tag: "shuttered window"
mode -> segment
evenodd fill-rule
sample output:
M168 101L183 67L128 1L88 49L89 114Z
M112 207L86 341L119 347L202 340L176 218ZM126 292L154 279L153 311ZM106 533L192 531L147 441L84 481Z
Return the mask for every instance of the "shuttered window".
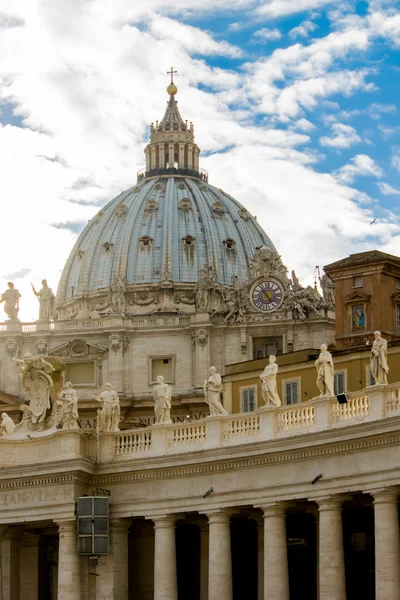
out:
M256 407L255 402L255 388L248 388L242 390L242 412L250 412L254 411Z
M289 405L295 404L299 402L299 382L297 381L288 381L286 382L285 383L285 396L286 404Z

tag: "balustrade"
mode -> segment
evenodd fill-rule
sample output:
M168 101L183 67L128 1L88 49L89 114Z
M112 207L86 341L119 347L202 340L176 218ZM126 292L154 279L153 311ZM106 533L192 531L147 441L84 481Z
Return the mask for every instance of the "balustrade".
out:
M252 413L251 414L229 417L224 419L222 437L223 440L229 440L258 435L260 430L260 419L259 415Z
M340 404L334 401L332 408L332 423L336 423L356 419L364 418L368 416L369 412L369 407L368 396L366 394L359 396L349 397L347 404Z

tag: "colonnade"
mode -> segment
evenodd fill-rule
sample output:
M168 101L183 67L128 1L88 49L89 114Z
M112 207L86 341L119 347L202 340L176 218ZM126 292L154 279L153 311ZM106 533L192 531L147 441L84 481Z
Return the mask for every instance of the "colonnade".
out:
M102 558L98 567L92 567L92 583L82 575L84 560L87 569L87 559L82 559L76 552L76 520L67 519L57 521L59 538L57 591L50 596L50 600L72 600L110 598L117 600L129 600L128 530L132 520L125 519L110 519L110 554ZM257 520L258 524L258 600L290 600L286 519L288 506L287 502L275 502L258 506ZM231 519L235 509L217 509L205 512L197 522L200 526L200 600L233 600L231 541ZM318 600L346 600L346 579L342 516L343 503L350 498L342 495L333 495L314 499L312 506L317 508L318 568ZM400 550L398 504L398 490L394 488L369 491L373 499L375 548L375 600L400 600ZM0 600L20 600L35 598L35 574L30 565L36 555L33 548L37 537L30 532L24 534L25 553L23 557L17 527L0 526L1 544L1 573ZM175 532L177 520L182 519L182 515L165 514L145 517L154 524L154 600L178 600L176 537ZM196 521L192 513L189 519Z

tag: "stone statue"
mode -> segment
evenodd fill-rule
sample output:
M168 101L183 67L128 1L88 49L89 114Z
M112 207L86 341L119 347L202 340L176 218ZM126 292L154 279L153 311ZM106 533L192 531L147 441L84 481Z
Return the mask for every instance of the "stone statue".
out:
M32 285L33 292L39 301L39 321L48 321L53 319L54 313L55 296L51 288L48 287L47 280L43 279L42 282L42 287L38 293Z
M250 281L261 275L266 276L280 274L286 276L286 268L282 263L280 256L275 251L264 245L255 249L253 257L249 260L248 273L248 277Z
M10 434L14 433L15 429L15 424L11 417L10 418L8 414L4 412L1 414L2 420L0 426L1 436L3 436L6 434Z
M323 344L319 347L321 351L318 359L314 362L317 370L317 385L320 391L320 396L334 396L334 372L333 359L331 353L327 351L327 344Z
M165 383L163 376L159 375L157 378L157 382L154 386L153 391L153 396L155 404L154 409L156 421L156 424L171 424L172 422L170 417L171 403L171 386Z
M78 420L79 416L78 411L78 397L76 391L72 387L72 383L68 381L65 385L65 387L58 396L58 403L61 408L60 416L59 420L62 425L62 430L75 429L79 429Z
M8 282L8 289L2 295L0 299L0 303L4 302L4 311L9 319L16 320L18 319L19 305L19 300L21 296L20 292L15 288L13 282Z
M331 307L335 307L335 284L327 274L324 274L320 280L320 282L323 294L323 301L326 306Z
M265 406L281 406L282 404L281 400L278 394L277 388L276 377L278 370L278 366L276 363L276 357L273 355L269 355L269 365L266 366L263 372L260 376L262 392L262 396L265 402Z
M195 304L197 309L208 309L209 300L208 279L206 269L199 269L199 276L195 286Z
M23 360L13 359L18 365L20 378L24 389L29 394L29 407L22 405L21 409L25 413L29 413L29 419L32 424L37 426L38 429L45 429L45 419L51 406L50 397L50 391L53 386L52 373L55 370L51 363L44 359L43 355L34 356L29 352L25 352Z
M109 293L110 302L113 314L125 316L126 310L126 302L125 297L126 287L125 278L117 276L114 281L110 288Z
M205 380L204 385L204 394L206 403L209 405L210 411L210 416L220 415L224 415L228 414L222 405L220 400L222 388L222 381L221 376L217 373L217 369L213 366L209 370L210 374L209 378Z
M370 369L377 385L387 385L387 374L389 371L387 360L387 341L381 337L381 331L374 331L374 340L371 351Z
M120 413L120 407L118 394L110 383L106 383L105 386L105 390L98 396L95 395L94 398L101 403L102 408L98 412L99 423L101 432L115 432L119 431Z

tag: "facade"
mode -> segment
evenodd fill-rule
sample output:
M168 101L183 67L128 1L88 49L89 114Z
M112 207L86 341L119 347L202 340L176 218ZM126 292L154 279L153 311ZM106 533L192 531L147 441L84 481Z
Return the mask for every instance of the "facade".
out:
M293 271L290 278L273 244L244 207L226 193L208 184L208 175L201 171L193 127L181 119L175 98L177 87L171 82L165 117L151 128L144 172L139 173L137 184L104 207L81 234L65 266L55 300L45 281L38 294L41 319L29 324L17 321L18 292L10 284L7 309L10 319L0 326L0 398L3 408L0 444L0 599L9 600L400 600L399 486L400 386L395 375L399 359L397 341L389 342L389 385L368 385L365 349L337 351L334 363L347 371L348 402L340 406L334 396L316 397L310 383L304 384L300 398L309 388L309 401L273 407L254 406L245 413L238 399L237 382L257 380L267 355L276 353L282 374L297 372L309 380L316 351L306 349L334 343L333 283L336 272L323 281L323 297L313 288L302 287ZM224 407L230 414L209 415L202 388L212 363L225 377ZM172 386L172 423L152 424L154 386ZM92 515L98 499L103 508ZM109 498L109 522L104 507ZM169 396L163 396L167 413Z

